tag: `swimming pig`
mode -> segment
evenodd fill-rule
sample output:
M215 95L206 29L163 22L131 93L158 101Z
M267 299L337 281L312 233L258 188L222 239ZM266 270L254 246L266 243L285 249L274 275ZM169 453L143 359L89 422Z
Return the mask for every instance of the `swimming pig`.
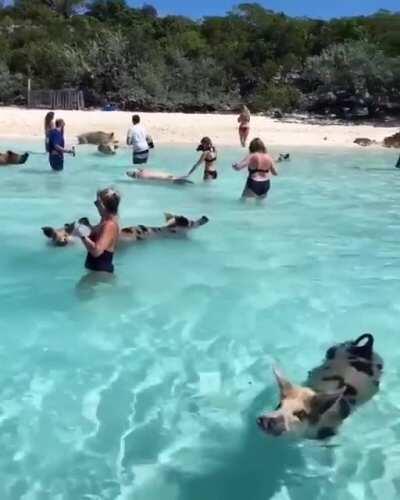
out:
M209 220L205 215L196 220L191 220L183 216L179 216L170 214L165 214L166 223L164 226L156 227L151 227L142 225L122 228L120 236L122 241L138 241L169 236L186 234L190 230L197 228L208 223Z
M286 434L291 434L301 437L313 439L323 439L335 435L342 422L358 407L373 397L379 389L379 384L384 362L373 350L374 339L371 334L364 334L355 340L333 346L327 351L325 359L321 365L310 372L305 386L294 385L275 369L275 375L280 392L280 402L275 411L269 412L257 419L258 426L267 434L273 436L280 436Z
M50 239L55 246L66 246L79 236L76 230L78 226L75 222L67 223L61 228L56 229L52 227L47 226L41 228L44 234ZM78 224L86 225L90 230L91 226L89 220L85 217L78 220Z
M127 176L134 179L144 181L159 182L164 183L164 182L183 185L188 184L193 184L193 182L188 179L184 176L178 176L165 172L139 168L126 172Z
M278 157L274 160L279 163L279 162L286 161L290 160L290 154L288 153L280 153Z
M97 148L99 152L105 155L115 155L117 150L118 146L117 142L114 141L107 144L99 144Z
M205 215L196 220L191 220L183 216L179 216L170 214L165 214L166 224L158 227L153 227L141 225L121 228L120 236L121 242L131 242L177 235L182 235L193 229L197 228L208 223L209 220ZM42 227L43 234L50 238L55 246L65 246L72 242L79 236L76 230L78 225L74 222L64 224L64 227L56 229L52 227ZM88 219L86 217L79 219L78 224L84 225L91 229L92 227Z
M114 133L108 133L100 131L90 132L78 135L78 144L91 144L96 145L113 143L118 141L114 141Z
M29 156L29 153L20 154L10 151L5 152L7 153L0 153L0 166L18 165L23 164L26 162Z

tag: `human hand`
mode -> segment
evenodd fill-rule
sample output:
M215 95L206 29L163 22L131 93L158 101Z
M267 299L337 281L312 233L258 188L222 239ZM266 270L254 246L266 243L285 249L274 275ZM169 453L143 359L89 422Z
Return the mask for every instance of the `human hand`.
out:
M75 229L76 233L81 239L89 236L91 231L89 227L86 225L82 224L78 224Z

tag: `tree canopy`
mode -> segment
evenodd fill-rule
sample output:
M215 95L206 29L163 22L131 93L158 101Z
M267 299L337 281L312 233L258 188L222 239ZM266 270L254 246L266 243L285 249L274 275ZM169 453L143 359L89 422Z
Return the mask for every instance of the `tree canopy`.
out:
M55 89L66 87L83 89L88 105L99 106L110 100L127 109L138 108L153 110L230 110L245 101L254 111L264 111L277 107L283 110L303 109L327 113L345 114L355 108L372 117L381 111L400 112L400 14L381 10L372 16L325 20L294 18L265 9L256 3L241 3L224 16L205 17L200 21L178 16L160 17L153 6L146 4L139 8L132 8L123 0L15 0L11 6L0 2L0 102L23 102L26 78L31 77L34 88Z

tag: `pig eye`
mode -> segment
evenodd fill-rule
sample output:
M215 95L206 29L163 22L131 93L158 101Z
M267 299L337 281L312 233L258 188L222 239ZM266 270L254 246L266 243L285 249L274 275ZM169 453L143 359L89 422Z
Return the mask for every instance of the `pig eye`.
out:
M294 416L300 420L301 421L305 420L307 417L307 415L305 411L303 410L299 410L301 411L294 412Z

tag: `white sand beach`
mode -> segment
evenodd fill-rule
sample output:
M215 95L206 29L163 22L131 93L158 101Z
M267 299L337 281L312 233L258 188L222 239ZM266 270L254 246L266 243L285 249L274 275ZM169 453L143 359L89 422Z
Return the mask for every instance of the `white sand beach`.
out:
M251 137L260 136L269 146L292 146L361 147L352 143L358 137L366 137L379 142L385 137L399 131L394 127L376 127L372 125L318 125L303 123L288 123L261 116L253 116L251 122ZM203 136L210 136L216 145L238 145L237 122L237 115L165 113L139 113L144 124L156 143L182 144L195 143ZM131 123L131 112L106 112L98 110L90 111L73 111L55 110L56 116L66 120L66 135L68 144L74 143L78 134L91 131L101 130L107 132L115 132L116 138L124 143L127 129ZM43 121L47 110L27 109L12 107L1 107L0 112L0 137L43 138Z

